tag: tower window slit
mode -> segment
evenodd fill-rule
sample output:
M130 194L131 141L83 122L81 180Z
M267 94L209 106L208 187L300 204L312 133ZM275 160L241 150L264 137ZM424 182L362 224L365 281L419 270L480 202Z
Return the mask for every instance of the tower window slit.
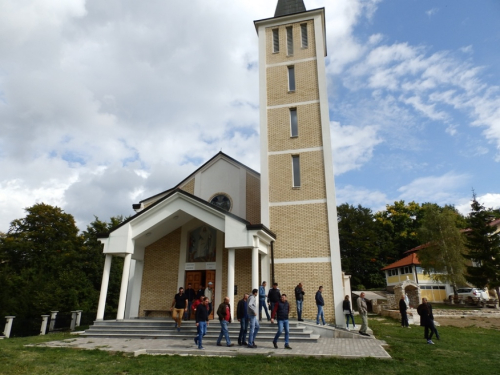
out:
M287 39L287 55L293 55L293 29L290 25L289 27L286 27Z
M295 73L294 66L288 66L288 77L289 91L295 91Z
M278 53L279 51L279 29L274 29L272 30L273 38L273 53Z
M305 23L300 25L301 27L301 36L302 48L308 48L308 37L307 24Z
M290 111L290 119L291 133L291 137L297 137L298 135L298 126L297 109L295 108L291 108Z
M300 166L300 160L299 155L293 155L292 158L292 162L293 182L293 187L300 187L301 185Z

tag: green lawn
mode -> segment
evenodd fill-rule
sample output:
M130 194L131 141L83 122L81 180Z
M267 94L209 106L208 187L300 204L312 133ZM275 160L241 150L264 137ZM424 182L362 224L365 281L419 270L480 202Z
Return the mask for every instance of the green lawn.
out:
M359 374L365 375L376 374L384 375L399 374L498 374L500 363L498 350L500 345L500 331L475 328L438 327L442 338L433 345L427 345L423 337L423 328L402 329L397 321L388 319L372 318L369 323L378 339L386 340L392 360L379 360L371 358L359 359L321 359L297 357L291 358L281 358L257 356L241 356L233 358L162 356L143 356L135 357L122 353L112 353L96 350L90 351L86 350L26 347L23 345L69 338L66 334L0 340L0 374L48 374L52 375L67 374L215 374L250 374L254 375L269 374Z

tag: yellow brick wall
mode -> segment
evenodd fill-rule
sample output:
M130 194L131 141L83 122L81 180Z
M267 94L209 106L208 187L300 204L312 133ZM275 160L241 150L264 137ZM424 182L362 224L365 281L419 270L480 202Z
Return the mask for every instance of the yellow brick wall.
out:
M270 202L283 202L320 199L326 198L325 176L324 172L323 151L316 151L312 152L306 152L300 153L300 162L301 184L300 188L292 188L292 158L291 154L269 155L269 188Z
M246 219L253 224L257 224L261 222L260 199L260 179L249 173L246 173Z
M274 64L286 61L315 57L316 53L315 47L314 24L312 20L294 24L283 25L279 26L280 51L277 53L273 53L273 35L272 30L276 28L276 27L266 29L266 46L267 64ZM294 54L291 56L287 56L287 46L286 27L291 25L293 28ZM308 27L308 48L301 48L301 24L307 23Z
M288 68L286 65L269 67L266 72L267 76L267 84L268 106L285 105L283 104L319 100L316 59L312 61L298 62L290 65L295 65L295 72L296 90L293 92L288 92Z
M252 287L251 282L251 272L252 258L251 260L252 249L237 249L235 257L235 285L237 285L237 290L238 294L234 296L235 304L235 309L238 301L242 299L245 293L251 294ZM236 308L234 311L236 312Z
M178 270L181 234L180 228L171 233L145 248L143 277L142 282L139 312L139 316L144 316L144 309L169 310L174 297L178 290ZM160 313L155 314L151 312L150 317L161 316L166 316L166 314Z
M294 258L317 257L325 257L330 256L328 231L327 222L327 208L326 203L322 204L310 204L287 206L278 206L270 207L271 230L276 234L277 239L274 245L274 250L275 258Z
M302 105L296 107L292 106L283 108L277 108L268 110L268 137L269 151L291 150L296 149L318 147L322 146L322 137L320 117L320 107L318 102L314 104ZM291 137L290 114L290 108L296 108L297 112L298 126L298 137Z
M183 185L180 186L181 189L193 195L194 195L195 182L195 178L193 177L192 179L188 181Z
M334 314L332 282L331 263L295 263L291 264L275 264L276 281L281 292L286 294L290 305L290 317L297 318L294 288L301 282L305 291L303 309L303 318L308 319L316 319L317 311L315 300L315 295L320 285L324 288L322 293L325 303L324 309L325 317L325 321L334 322Z

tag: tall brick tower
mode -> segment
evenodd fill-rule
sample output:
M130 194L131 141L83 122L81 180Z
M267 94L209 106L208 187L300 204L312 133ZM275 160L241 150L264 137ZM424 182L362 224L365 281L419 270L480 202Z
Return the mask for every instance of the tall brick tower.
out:
M345 323L342 309L343 291L343 278L341 269L329 118L329 111L326 84L325 61L326 52L324 8L306 11L303 0L279 0L274 17L255 22L259 40L259 52L261 164L261 221L277 235L272 260L274 272L271 276L279 283L279 288L294 300L293 291L298 282L303 282L305 291L304 314L305 318L315 318L316 310L314 295L321 284L324 288L323 295L325 302L324 310L327 321L335 319L337 326Z

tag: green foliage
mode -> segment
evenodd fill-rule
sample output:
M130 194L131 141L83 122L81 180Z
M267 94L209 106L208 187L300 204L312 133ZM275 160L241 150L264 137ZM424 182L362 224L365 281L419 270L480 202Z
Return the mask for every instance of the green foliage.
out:
M385 278L383 274L380 270L385 264L385 249L387 245L387 237L381 227L380 223L375 220L371 210L360 205L356 207L346 204L342 204L337 208L338 216L338 221L342 267L344 272L351 275L351 284L355 289L364 290L367 288L380 287L385 285Z
M463 236L457 225L462 225L462 217L453 209L449 207L442 208L433 204L422 204L423 212L423 218L421 222L421 226L418 231L419 237L422 244L428 244L428 246L419 250L418 255L419 260L423 269L427 274L431 270L436 271L430 273L432 279L441 282L448 282L455 287L465 284L464 271L465 273L465 263L462 254L465 250Z
M98 231L107 231L120 223L121 218L112 218L109 224L100 222L97 218L95 222L91 223L83 235L79 235L73 217L59 208L40 203L26 209L26 217L12 221L8 233L0 235L0 309L0 316L11 315L22 317L32 317L47 313L52 310L67 311L79 309L87 311L96 311L104 260L102 245L98 243L96 235ZM110 281L111 303L113 303L121 275L120 262L115 262Z
M403 253L408 250L420 245L417 232L423 215L422 207L417 203L413 201L406 204L402 199L401 201L397 201L392 205L387 205L385 210L375 214L375 218L382 226L387 235L391 240L391 248L387 250L389 257L390 263L395 261L403 257Z
M466 246L468 250L464 255L465 258L471 260L474 264L467 266L466 278L470 283L479 288L489 287L497 289L497 293L500 286L500 232L496 232L497 228L489 224L495 219L495 214L490 210L486 210L484 206L478 202L474 193L471 205L472 210L469 216L469 230L467 231Z

